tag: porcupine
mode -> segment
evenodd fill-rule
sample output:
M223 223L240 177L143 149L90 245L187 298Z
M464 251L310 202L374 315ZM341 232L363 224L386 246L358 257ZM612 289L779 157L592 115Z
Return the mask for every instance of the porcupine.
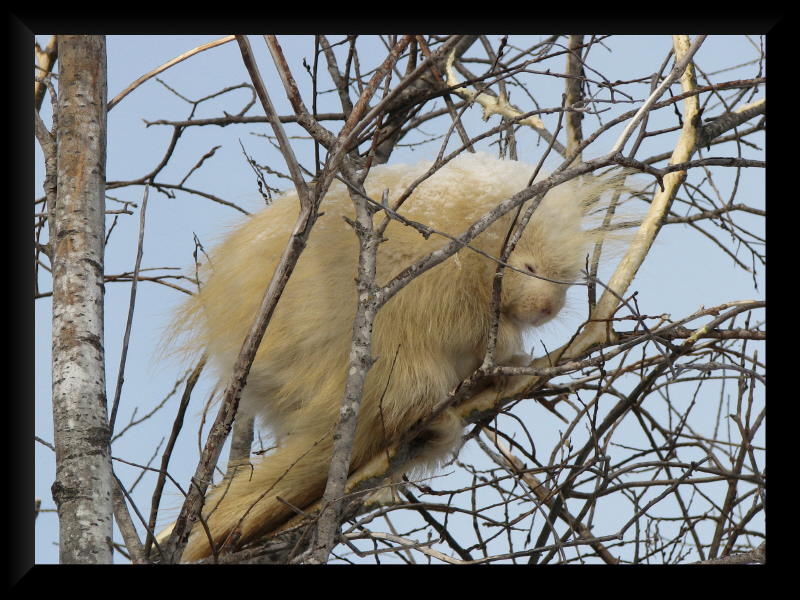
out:
M354 207L346 187L338 181L332 185L319 208L322 212L281 298L256 355L242 397L240 413L253 415L274 434L279 447L207 494L204 513L217 546L239 525L237 548L266 536L295 513L276 496L301 509L319 499L324 491L333 447L331 428L338 418L348 367L357 297L355 282L360 244L342 215L354 219ZM380 357L367 374L350 464L352 473L404 433L482 364L488 341L492 284L497 262L464 247L456 255L413 280L379 311L374 322L372 355ZM205 353L222 383L226 381L296 221L300 203L295 192L289 192L230 232L210 254L201 291L180 307L170 332L174 337L184 333L181 353ZM478 153L458 156L415 189L399 210L403 216L456 237L496 205L524 189L535 167ZM597 213L597 201L610 184L569 182L550 190L536 210L507 264L562 283L576 281L594 244L608 233L601 227L589 226L588 212ZM506 269L503 281L496 355L497 364L518 366L531 361L523 346L523 334L553 319L565 305L567 286ZM392 221L378 252L376 283L385 283L411 264L450 241L435 234L426 240L416 229ZM450 408L431 423L425 434L425 450L410 468L434 469L461 446L462 422ZM431 166L425 162L414 165L383 165L372 168L364 187L376 199L388 187L390 203ZM473 240L471 245L497 258L516 214L514 209ZM212 554L205 531L196 523L182 560L196 561Z

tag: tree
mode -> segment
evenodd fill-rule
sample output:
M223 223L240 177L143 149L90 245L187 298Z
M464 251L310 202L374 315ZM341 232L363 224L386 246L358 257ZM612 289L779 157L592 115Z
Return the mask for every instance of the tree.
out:
M105 39L101 36L60 36L59 98L53 132L47 131L36 111L36 133L46 155L47 220L49 227L49 243L36 247L51 260L53 279L53 410L57 472L52 491L59 513L60 562L111 562L112 511L111 502L112 473L106 407L103 332L103 295L105 204L106 70Z
M111 255L112 233L129 237L123 215L139 207L143 232L145 204L134 197L146 184L169 202L214 202L216 212L238 210L237 194L259 192L266 200L278 187L296 186L300 194L314 176L306 219L336 173L349 180L368 162L413 162L413 151L444 159L478 148L536 164L544 155L554 171L575 177L619 165L638 170L648 185L635 193L647 214L619 265L590 269L589 298L573 295L575 318L546 339L537 339L530 368L491 372L531 376L498 405L488 391L471 396L488 370L476 374L451 401L460 406L473 441L450 468L452 477L402 486L402 500L350 518L341 530L349 545L333 547L339 519L336 510L323 513L316 550L297 554L309 563L366 556L389 560L676 562L716 559L759 560L764 556L731 557L756 551L763 542L765 504L763 318L763 146L765 116L764 38L609 38L605 36L554 36L542 39L418 36L325 38L266 38L266 47L242 36L221 41L164 72L170 83L139 82L107 104L123 121L145 107L144 88L185 100L189 115L146 122L164 139L147 143L148 167L136 165L137 139L125 138L123 178L106 180L106 195L122 194L123 210L108 217L106 241ZM154 530L146 507L162 505L130 491L142 481L160 494L167 471L187 494L205 491L185 483L191 469L199 482L211 474L236 411L236 386L233 379L221 403L220 422L197 469L169 461L187 436L177 437L202 367L194 364L173 386L184 398L166 421L169 405L138 396L158 389L129 374L118 413L111 443L115 459L137 455L124 441L146 428L171 439L135 463L160 463L161 481L140 466L113 465L125 493ZM106 299L109 303L118 282L142 281L138 296L195 289L190 276L170 269L189 261L185 250L158 271L144 265L136 277L131 267L105 264ZM218 216L196 218L196 208L180 210L161 201L150 210L144 246L191 238L190 230L210 231ZM52 217L37 207L37 298L48 298L42 255ZM687 290L693 266L706 275L724 273L727 288L720 293L708 281ZM205 92L191 91L179 74L191 65L203 68ZM142 250L141 236L116 242L127 266ZM250 548L222 560L288 559L273 547L267 555ZM745 276L756 286L752 302L732 294ZM232 129L258 132L257 142L226 139ZM202 261L210 238L201 232L193 246L196 261ZM683 268L677 278L667 279L660 256ZM594 319L610 319L617 339L606 340L606 322L587 322L590 304ZM151 355L156 335L127 355ZM338 464L347 472L348 436L345 431ZM122 528L129 553L139 551L129 528ZM238 97L250 93L242 109L224 110ZM106 311L123 325L130 310ZM342 488L329 487L327 500L341 498ZM273 65L280 78L266 79L267 64ZM387 522L388 533L375 531L379 517ZM201 142L200 150L185 147L187 138ZM244 83L227 86L228 71ZM145 325L131 328L133 345ZM116 520L128 522L118 501ZM370 359L368 334L360 347ZM474 118L480 103L486 125ZM109 138L109 166L113 152L113 126ZM356 394L362 372L350 382ZM137 403L148 415L136 418ZM262 330L270 311L266 302Z

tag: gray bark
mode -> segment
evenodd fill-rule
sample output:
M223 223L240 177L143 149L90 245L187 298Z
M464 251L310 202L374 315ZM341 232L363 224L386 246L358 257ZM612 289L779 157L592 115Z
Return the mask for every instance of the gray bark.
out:
M49 207L53 225L53 296L52 387L57 476L51 490L59 513L60 563L112 563L112 479L104 365L103 313L103 283L105 226L106 104L107 100L106 45L104 36L59 36L59 94L57 140L57 190L55 206Z

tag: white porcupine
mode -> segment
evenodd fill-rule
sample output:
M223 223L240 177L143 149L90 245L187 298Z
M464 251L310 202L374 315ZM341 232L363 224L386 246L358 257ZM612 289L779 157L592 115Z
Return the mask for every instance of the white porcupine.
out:
M341 216L355 217L352 202L343 184L335 182L322 202L321 215L278 304L253 363L239 408L270 428L280 446L249 468L240 469L232 481L209 491L204 510L217 547L223 543L245 513L237 548L267 535L294 514L277 496L302 509L319 499L324 491L332 450L331 428L338 418L348 367L357 296L355 285L359 246L355 234ZM373 327L372 356L380 356L366 378L350 467L353 472L402 435L482 363L487 344L492 283L496 263L465 247L458 254L414 280L379 311ZM296 192L285 195L229 233L213 252L205 270L202 291L181 306L171 329L172 338L181 340L181 354L206 352L219 380L226 381L300 211ZM525 188L534 168L526 163L502 160L481 153L460 155L419 186L399 210L404 216L456 236L498 204ZM551 190L534 213L508 264L559 281L577 281L588 252L604 234L586 214L595 210L604 185L577 185L571 182ZM498 364L527 364L522 334L553 319L565 304L566 287L506 269L503 281L499 333L496 354ZM392 221L378 252L377 284L384 283L417 260L450 241L434 234L427 241L413 228ZM435 420L425 438L427 446L417 466L433 468L460 446L462 425L452 408ZM391 204L431 163L373 167L364 187L377 200L388 187ZM472 245L497 257L516 211L511 212L472 241ZM206 532L196 523L182 560L197 561L211 554Z

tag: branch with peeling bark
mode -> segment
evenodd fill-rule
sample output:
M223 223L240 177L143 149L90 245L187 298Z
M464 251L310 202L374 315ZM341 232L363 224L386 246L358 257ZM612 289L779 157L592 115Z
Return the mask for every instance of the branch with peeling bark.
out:
M453 62L455 58L455 54L451 53L448 57L446 65L447 78L446 82L448 86L454 87L453 91L466 100L478 103L484 108L483 118L486 122L491 116L496 114L508 118L513 118L518 116L523 113L511 106L503 94L495 98L479 91L474 92L470 92L457 81L453 69ZM545 127L542 121L537 117L532 115L520 121L520 125L529 126L537 130L544 130Z

